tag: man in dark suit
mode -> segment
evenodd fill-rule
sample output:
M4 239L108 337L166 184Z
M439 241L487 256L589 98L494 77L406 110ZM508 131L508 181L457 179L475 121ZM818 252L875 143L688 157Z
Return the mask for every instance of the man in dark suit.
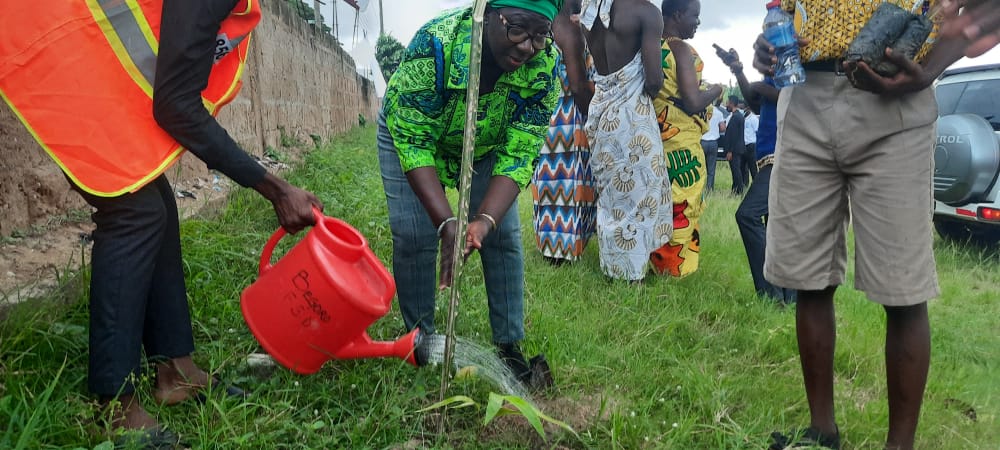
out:
M732 175L732 194L741 196L749 181L744 175L743 165L743 160L745 151L744 130L745 117L738 106L740 101L738 97L734 96L729 96L726 108L730 113L722 141L723 146L725 150L726 159L729 163Z

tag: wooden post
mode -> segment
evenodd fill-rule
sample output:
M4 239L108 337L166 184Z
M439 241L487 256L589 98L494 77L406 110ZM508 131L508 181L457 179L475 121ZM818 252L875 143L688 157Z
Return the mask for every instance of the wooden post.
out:
M461 170L459 185L459 202L457 216L458 229L454 243L453 282L449 290L449 305L447 317L446 339L439 400L444 400L450 383L454 354L455 338L454 333L455 321L458 313L459 287L462 276L464 246L468 223L470 196L478 110L484 15L487 0L475 0L473 8L470 58L469 63L469 78L467 88L467 102ZM439 434L443 435L445 426L445 411L443 408L439 426Z
M333 0L332 11L332 32L338 43L339 43L338 18L337 9L337 2L340 0Z
M320 10L320 0L314 0L314 29L318 35L319 34L322 33L322 22ZM336 8L336 5L333 6Z

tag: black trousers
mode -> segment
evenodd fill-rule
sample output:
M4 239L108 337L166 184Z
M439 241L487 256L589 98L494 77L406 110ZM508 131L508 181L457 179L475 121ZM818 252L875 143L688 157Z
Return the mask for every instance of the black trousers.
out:
M771 171L772 165L767 165L761 169L751 184L747 193L740 204L735 215L736 220L747 255L751 276L758 296L764 296L786 304L795 303L797 294L794 289L786 289L773 285L764 278L763 272L766 244L766 226L768 215L768 196Z
M95 224L89 309L90 315L89 339L90 343L88 385L92 392L101 397L132 393L141 368L143 348L149 358L173 358L190 355L194 350L191 320L187 302L181 254L178 213L172 189L165 176L161 176L137 191L113 198L95 196L77 189L88 203L97 210L92 216Z
M750 181L744 179L744 165L743 161L744 157L744 151L741 149L737 149L729 153L731 156L729 163L732 179L732 193L735 195L741 195L746 188Z
M743 178L745 187L749 185L752 179L756 178L758 172L756 162L756 144L754 143L746 144L744 155L742 160L743 168Z

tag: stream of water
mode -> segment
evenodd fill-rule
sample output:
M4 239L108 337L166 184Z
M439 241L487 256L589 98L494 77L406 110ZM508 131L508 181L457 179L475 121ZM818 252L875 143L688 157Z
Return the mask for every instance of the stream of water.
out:
M524 386L514 375L510 369L500 358L492 346L487 347L461 337L456 337L453 358L454 367L456 371L470 366L475 368L475 375L491 382L501 389L504 394L517 396L531 402L530 395ZM444 362L444 358L446 338L443 334L424 335L420 344L426 354L426 363L437 365Z

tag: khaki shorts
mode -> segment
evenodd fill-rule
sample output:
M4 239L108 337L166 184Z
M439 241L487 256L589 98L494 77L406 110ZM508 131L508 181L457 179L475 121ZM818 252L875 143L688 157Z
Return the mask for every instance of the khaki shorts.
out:
M932 188L933 154L937 107L932 88L898 99L888 99L853 88L845 77L830 73L809 71L805 84L781 90L778 106L778 142L769 193L765 278L777 286L802 290L818 290L844 283L847 264L847 225L853 222L855 242L855 288L865 292L870 300L888 306L906 306L924 302L939 295L932 244Z

